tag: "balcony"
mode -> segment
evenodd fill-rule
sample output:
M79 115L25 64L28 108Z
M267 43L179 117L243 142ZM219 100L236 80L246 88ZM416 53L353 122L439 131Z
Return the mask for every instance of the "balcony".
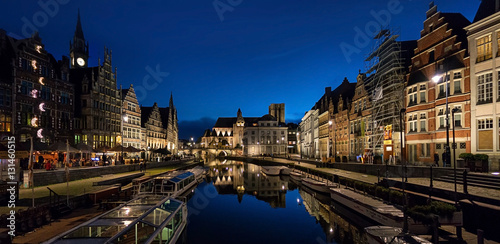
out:
M408 107L412 106L417 105L417 101L410 100L409 104L408 102Z
M438 95L437 99L441 99L446 97L446 93L444 91L440 91Z

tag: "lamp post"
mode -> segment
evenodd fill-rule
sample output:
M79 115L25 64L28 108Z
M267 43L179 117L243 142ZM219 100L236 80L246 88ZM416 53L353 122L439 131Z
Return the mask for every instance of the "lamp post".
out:
M121 135L122 133L121 138L122 136L121 143L121 159L120 161L123 165L124 163L124 139L123 124L124 122L128 122L128 117L126 114L121 116L123 120L121 124ZM123 110L122 113L123 115Z
M446 163L448 164L452 163L450 161L450 156L449 127L449 117L448 98L449 95L448 92L449 87L447 79L448 73L449 72L445 72L445 76L444 76L443 80L445 83L445 90L446 102L445 106L446 106L445 110L446 130L446 144L445 151ZM442 76L443 75L437 75L432 78L432 79L436 84L438 83Z
M403 233L408 233L408 224L407 205L407 199L405 189L406 191L406 181L405 181L407 170L406 165L406 161L403 156L403 140L404 126L402 117L406 111L405 107L400 110L400 121L401 141L400 139L401 147L401 162L404 169L403 168L402 178L402 182L403 202L403 208L404 218Z
M329 140L329 149L328 147L329 153L329 157L331 157L332 153L332 144L331 146L332 142L331 144L332 141L330 137L331 135L331 127L333 123L332 120L329 120L328 125L329 123L329 134L328 132Z
M456 150L457 146L455 140L455 125L454 123L452 128L453 130L453 141L452 145L453 151L453 162L454 180L454 196L455 204L456 206L458 202L457 191L457 184L456 165ZM452 118L454 122L454 115L458 110L458 108L454 108L453 110L452 108Z

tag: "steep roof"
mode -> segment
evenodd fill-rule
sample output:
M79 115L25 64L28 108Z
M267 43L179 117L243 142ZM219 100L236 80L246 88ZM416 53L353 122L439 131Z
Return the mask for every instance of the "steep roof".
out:
M127 95L129 91L129 89L121 89L122 100L124 100Z
M141 126L143 127L147 127L145 126L153 110L153 107L142 107L141 105Z
M166 128L167 128L168 124L168 122L170 114L170 108L168 107L164 108L159 108L160 113L162 121L163 127Z
M343 101L343 106L347 108L348 100L352 99L355 93L356 83L351 83L346 79L348 78L344 78L342 84L332 91L332 95L331 95L333 106L334 104L334 113L338 113L338 107L337 105L339 101L340 96L342 95Z
M489 16L494 14L499 11L500 3L498 0L482 0L477 12L476 13L476 14L473 21L474 23L479 21Z

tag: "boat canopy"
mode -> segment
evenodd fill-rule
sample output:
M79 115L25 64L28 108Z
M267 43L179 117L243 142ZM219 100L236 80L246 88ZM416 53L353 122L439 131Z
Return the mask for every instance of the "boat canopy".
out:
M188 178L189 177L194 175L194 173L190 172L187 172L183 173L174 177L175 178L170 179L169 181L176 183L177 183L183 180Z
M154 195L156 196L145 196L134 199L74 228L67 232L49 241L48 243L119 243L131 241L134 243L149 243L154 242L169 243L180 225L184 214L182 210L182 202L175 199Z

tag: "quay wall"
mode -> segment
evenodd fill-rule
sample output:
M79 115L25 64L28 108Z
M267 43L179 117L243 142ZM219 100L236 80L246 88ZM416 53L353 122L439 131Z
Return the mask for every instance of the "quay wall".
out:
M70 181L72 181L90 178L98 177L103 175L121 173L136 171L140 170L140 164L129 164L127 165L105 166L92 167L72 168L70 170ZM66 182L66 174L64 168L63 170L47 171L42 171L34 172L34 182L35 186L44 186L54 184L62 183ZM153 168L164 167L178 164L193 160L179 161L151 162L147 163L146 166L147 169Z

